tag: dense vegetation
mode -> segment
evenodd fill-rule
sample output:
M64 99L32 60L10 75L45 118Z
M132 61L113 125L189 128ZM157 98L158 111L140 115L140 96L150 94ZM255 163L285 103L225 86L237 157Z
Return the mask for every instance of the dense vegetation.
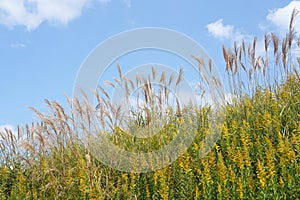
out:
M72 114L56 102L45 101L50 109L50 113L40 113L35 110L41 121L26 126L18 128L18 135L14 135L10 130L0 133L0 199L300 199L300 79L299 75L300 59L293 54L293 48L300 47L300 39L296 38L292 23L296 13L293 14L289 32L286 37L281 40L274 34L265 34L265 56L255 54L256 38L248 47L243 41L239 46L235 44L232 50L223 47L223 50L231 93L234 98L232 103L224 105L224 121L221 125L221 137L207 156L200 158L198 152L203 144L202 138L209 133L210 125L209 116L212 110L209 106L203 107L190 107L184 108L196 111L199 125L193 142L186 152L170 165L157 171L145 173L123 172L105 166L91 155L77 139L76 128ZM146 140L152 149L158 149L163 143L172 140L172 136L183 122L174 119L156 136ZM119 128L114 127L114 134L109 136L111 140L126 148L135 150L139 147L143 146L143 142L134 140ZM80 111L82 115L88 117L90 112L84 110L82 105L76 104L76 111Z

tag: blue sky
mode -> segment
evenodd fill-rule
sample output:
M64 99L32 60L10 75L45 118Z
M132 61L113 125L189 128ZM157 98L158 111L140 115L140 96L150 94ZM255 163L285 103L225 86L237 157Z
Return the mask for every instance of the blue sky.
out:
M84 60L93 49L97 45L115 34L135 28L152 27L159 27L171 29L181 32L191 37L204 47L214 60L222 73L225 69L221 48L223 44L231 46L235 40L249 40L256 36L260 42L267 31L275 32L279 35L283 33L288 26L289 18L294 7L300 10L300 1L274 0L267 0L263 1L255 0L198 1L194 0L187 1L155 0L149 1L127 0L0 0L0 89L1 93L0 104L0 130L4 127L14 127L18 124L24 124L31 121L34 116L33 112L29 110L27 106L33 106L42 111L46 110L44 102L45 98L65 103L64 94L72 96L73 85L78 71ZM295 24L297 29L300 33L300 19Z

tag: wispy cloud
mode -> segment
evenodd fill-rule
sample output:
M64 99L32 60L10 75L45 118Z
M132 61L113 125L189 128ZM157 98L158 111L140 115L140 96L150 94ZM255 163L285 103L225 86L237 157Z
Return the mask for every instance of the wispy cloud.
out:
M106 4L112 1L110 0L98 0L99 2L103 4Z
M24 43L14 43L10 44L11 49L12 48L14 48L18 49L27 47L28 46Z
M131 1L132 0L123 0L127 7L130 8L132 6Z
M29 31L33 30L39 27L41 23L45 21L52 22L50 23L66 24L70 21L80 16L83 9L86 5L92 1L97 1L95 0L0 0L0 23L5 25L11 27L19 25L25 26ZM102 4L110 2L109 0L96 0Z
M136 22L133 20L127 20L127 24L128 24L130 28L136 28Z

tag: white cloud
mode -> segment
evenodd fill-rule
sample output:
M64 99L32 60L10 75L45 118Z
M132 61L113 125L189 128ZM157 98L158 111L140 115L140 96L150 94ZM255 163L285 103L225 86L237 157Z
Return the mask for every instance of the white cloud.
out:
M20 49L18 48L23 48L27 47L27 45L23 43L14 43L10 44L10 47L13 48Z
M262 22L258 23L258 28L264 32L268 32L271 24L272 24L279 28L279 32L286 33L286 31L289 27L290 18L294 9L300 10L300 1L292 1L284 7L275 9L268 12L270 13L266 16L267 22L262 23ZM247 42L252 42L254 37L250 35L242 33L236 29L233 25L224 25L223 20L224 19L220 19L215 22L211 23L206 26L208 33L219 39L227 39L233 42L239 42L243 40ZM257 44L258 48L258 52L262 53L264 48L263 37L259 37ZM294 25L296 32L300 33L300 21L299 14L295 21Z
M231 37L232 37L234 28L232 25L224 25L223 23L223 19L220 19L215 22L209 24L205 27L207 28L209 33L213 35L214 37L222 39L222 38L226 38L227 39Z
M268 12L270 13L266 16L267 22L258 22L258 27L261 31L266 32L270 32L270 25L275 25L278 29L279 33L284 37L289 26L291 16L294 9L298 10L300 13L300 1L292 1L284 7L275 9ZM254 36L242 33L236 29L233 25L224 25L223 20L224 19L220 19L215 22L209 24L205 27L208 29L208 33L219 39L228 39L231 43L235 42L240 43L243 39L247 43L252 43ZM256 55L265 55L264 44L264 36L259 36L257 41L256 50ZM298 15L294 21L294 25L295 29L298 34L300 33L300 20ZM293 53L298 53L298 51L293 50Z
M253 37L249 36L251 35L244 34L237 30L236 29L233 25L224 25L223 23L223 19L220 19L215 22L208 24L206 27L208 31L208 33L217 38L221 40L226 39L233 43L234 42L241 43L244 39L244 41L249 42L253 40Z
M11 27L18 25L24 26L30 31L36 29L39 25L45 21L52 22L50 23L66 24L70 21L80 16L83 9L87 4L95 0L0 0L0 23L5 25ZM103 4L110 2L110 0L99 0L97 1Z
M294 9L298 9L296 10L300 11L300 1L291 1L287 6L280 8L275 9L271 11L269 11L269 13L267 16L267 21L268 19L271 23L275 25L280 29L284 31L285 31L289 28L289 24L292 13ZM300 32L300 21L299 17L297 17L294 26L295 28L298 33Z

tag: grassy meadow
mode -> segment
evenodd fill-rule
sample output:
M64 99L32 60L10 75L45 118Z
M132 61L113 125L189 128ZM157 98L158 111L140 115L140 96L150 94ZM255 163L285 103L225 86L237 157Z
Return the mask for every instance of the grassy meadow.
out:
M291 25L285 38L280 38L274 34L265 34L264 51L263 55L257 53L257 42L255 37L251 45L244 42L240 44L235 43L233 48L222 47L226 67L224 66L233 99L231 103L224 105L223 114L224 121L220 125L221 137L207 155L202 158L199 157L199 150L203 145L203 138L210 134L211 122L209 118L213 108L209 106L178 108L171 113L172 120L155 136L148 138L144 141L133 138L118 127L111 127L114 134L108 134L109 139L124 149L137 152L147 152L160 148L175 137L180 126L187 122L176 117L179 113L193 111L196 115L198 124L194 139L187 151L169 166L155 171L146 173L122 172L104 165L99 161L79 142L76 130L77 126L74 119L74 113L87 120L91 115L90 111L78 102L67 98L71 108L63 108L58 102L46 100L46 104L49 108L49 113L41 113L33 108L40 121L30 123L24 127L18 127L18 135L13 134L9 129L0 133L0 199L165 199L300 199L300 58L294 53L293 49L300 48L300 38L297 38L293 28L294 13L291 19ZM153 97L149 84L144 90L144 96L150 102L146 111L150 113L158 110L156 100L151 101ZM142 115L136 119L136 125L143 126L149 122L147 116ZM103 111L105 116L99 116L101 123L109 123L111 113ZM106 102L109 110L109 101L97 93L99 102ZM137 77L138 81L147 85L147 80ZM182 73L178 77L172 81L180 81ZM105 91L100 89L99 93L105 96ZM117 83L108 82L113 88Z

